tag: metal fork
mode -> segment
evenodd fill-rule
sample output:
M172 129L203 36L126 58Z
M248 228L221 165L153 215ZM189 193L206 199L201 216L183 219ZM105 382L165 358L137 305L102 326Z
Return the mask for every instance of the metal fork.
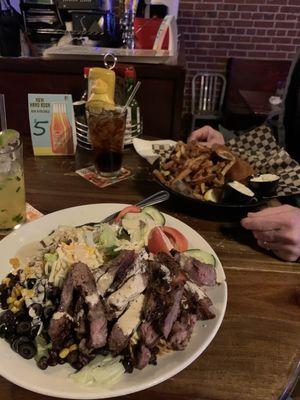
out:
M156 193L150 196L135 204L136 206L143 207L154 205L165 201L169 199L170 195L167 191L163 190ZM119 211L110 215L101 221L99 222L102 223L107 223L111 221L118 215L120 211Z
M288 380L288 382L283 392L278 399L279 400L288 400L289 396L292 395L293 390L294 390L300 378L300 362L299 360L296 367L291 374Z

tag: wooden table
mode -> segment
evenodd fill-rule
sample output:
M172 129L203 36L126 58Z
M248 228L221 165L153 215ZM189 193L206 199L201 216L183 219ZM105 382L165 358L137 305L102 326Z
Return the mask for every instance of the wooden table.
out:
M269 102L269 98L275 94L272 92L261 91L247 90L239 90L239 93L248 107L250 111L254 114L258 116L267 116L271 111L271 106Z
M299 358L300 328L300 264L282 262L257 247L251 235L239 229L224 229L224 222L200 219L190 208L173 198L167 203L161 206L162 210L180 219L197 231L211 244L220 258L226 273L228 285L228 304L224 321L214 340L202 355L191 365L179 374L165 382L143 392L125 396L124 399L135 400L139 399L174 400L190 399L195 400L274 400L279 398ZM27 199L32 205L44 213L49 213L63 208L92 203L111 202L133 203L156 191L159 186L150 180L148 164L130 149L126 149L124 164L134 168L136 175L132 178L104 189L99 189L74 173L75 169L91 164L91 153L81 151L74 157L33 157L29 141L25 142L25 164ZM33 393L18 387L0 377L0 400L46 400L50 398Z

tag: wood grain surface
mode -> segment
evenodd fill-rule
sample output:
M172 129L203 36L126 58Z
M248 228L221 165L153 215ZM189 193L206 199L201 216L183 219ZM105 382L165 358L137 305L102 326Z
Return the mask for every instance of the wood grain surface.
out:
M300 265L296 263L285 263L257 247L251 235L240 228L238 223L240 215L235 214L217 215L215 211L205 211L185 203L177 198L172 198L166 203L161 205L161 209L188 224L205 238L217 252L225 270L228 286L228 304L224 320L214 340L202 355L192 364L178 375L159 385L145 391L123 397L127 400L149 399L163 400L168 399L181 400L185 399L202 400L272 400L278 399L286 384L289 376L299 359L300 327ZM134 203L160 189L152 180L149 165L135 154L130 147L125 150L124 164L134 169L135 175L129 179L104 189L99 189L76 174L75 169L92 164L92 153L80 151L74 157L33 157L29 140L25 138L25 170L27 201L43 213L48 213L65 208L84 204L108 202ZM0 377L0 400L46 400L51 398L33 393L18 387Z

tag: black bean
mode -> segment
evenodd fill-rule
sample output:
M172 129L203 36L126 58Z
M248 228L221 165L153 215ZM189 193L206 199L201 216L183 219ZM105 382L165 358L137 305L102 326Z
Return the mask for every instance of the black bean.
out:
M31 323L28 321L21 321L18 325L16 331L18 335L29 335L31 332Z
M10 280L8 285L11 289L12 288L18 283L20 278L19 275L20 274L13 274L11 273L7 275L7 278L11 279Z
M63 364L67 363L66 362L66 359L63 359L59 357L57 360L57 363L62 365Z
M123 365L126 373L132 373L133 371L133 367L132 360L126 357L126 358L123 359L122 362Z
M24 343L20 344L17 346L18 352L22 357L26 359L30 359L34 357L36 353L36 348L33 343L29 343L31 342L27 343Z
M18 346L25 343L30 343L30 339L26 336L20 336L15 340L17 341L16 346Z
M3 322L0 326L0 338L4 338L6 333L6 326Z
M51 318L54 313L56 309L56 307L54 306L49 306L51 305L44 307L44 318L47 320L51 319Z
M40 304L38 303L34 303L30 305L30 310L33 310L36 316L38 317L42 316L43 312L43 306Z
M51 357L49 357L48 360L48 365L51 366L56 366L58 364L58 360Z
M17 345L18 347L18 339L20 339L16 336L14 336L14 338L11 342L10 344L13 351L18 352Z
M77 370L79 370L85 365L81 362L79 361L75 361L77 362L71 364L72 367Z
M48 365L51 366L56 366L58 362L58 357L57 353L54 350L50 350L49 352Z
M48 357L44 356L40 358L37 362L37 366L42 370L46 370L48 366Z
M16 313L15 314L16 319L19 324L22 321L28 321L30 320L27 310L25 311L26 310L21 310Z
M47 295L47 299L51 300L52 303L57 306L60 304L61 291L58 287L52 286L48 288Z
M36 279L32 278L30 280L29 278L26 282L26 285L28 289L32 289L35 285L36 283Z
M73 345L74 343L74 339L72 338L67 338L64 342L64 343L63 347L66 348L67 348Z
M72 365L73 364L77 362L79 353L77 350L73 350L75 351L71 351L68 355L66 359L67 362Z
M5 311L0 315L0 324L5 323L6 325L15 326L16 324L16 317L14 313L13 313L9 310Z
M2 284L0 286L0 305L3 310L8 308L7 299L10 295L10 290L6 285Z

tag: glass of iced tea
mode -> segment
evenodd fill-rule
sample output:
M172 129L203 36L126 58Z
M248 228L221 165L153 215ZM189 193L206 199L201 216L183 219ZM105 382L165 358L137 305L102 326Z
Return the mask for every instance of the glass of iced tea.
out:
M23 159L22 142L17 138L4 145L0 146L0 230L10 230L16 228L25 221L26 217L25 188L24 185ZM11 130L7 130L8 133Z
M117 176L121 170L122 162L122 155L124 144L124 137L126 125L126 108L117 106L115 108L110 110L104 109L99 110L98 112L94 110L93 111L89 110L88 116L89 136L89 140L95 154L95 164L98 171L102 176L106 177Z

